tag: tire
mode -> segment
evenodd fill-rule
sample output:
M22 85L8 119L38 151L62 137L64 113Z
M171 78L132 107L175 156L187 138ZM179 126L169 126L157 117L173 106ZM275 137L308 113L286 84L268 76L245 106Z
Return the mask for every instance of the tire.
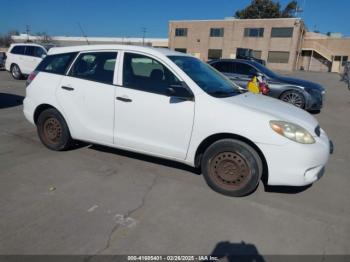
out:
M37 129L38 135L42 143L48 148L55 151L61 151L69 149L73 145L73 141L70 134L67 124L63 117L57 110L52 108L53 109L48 109L44 111L39 115L37 123Z
M221 194L234 197L240 197L245 196L253 192L257 187L260 181L262 175L263 167L262 161L257 152L249 145L241 141L233 139L224 139L216 142L209 146L204 153L201 163L201 167L203 175L209 187Z
M13 78L17 80L21 80L23 77L23 75L18 65L17 64L13 64L11 67L11 74Z
M300 91L294 90L290 90L285 92L280 96L280 100L291 104L299 108L304 109L305 107L305 103L306 101L304 96Z

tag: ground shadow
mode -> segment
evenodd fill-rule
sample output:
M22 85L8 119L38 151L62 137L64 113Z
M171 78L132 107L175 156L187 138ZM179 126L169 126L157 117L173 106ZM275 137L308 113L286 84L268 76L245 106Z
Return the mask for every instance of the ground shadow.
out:
M294 194L297 194L305 191L311 187L312 185L312 184L305 186L272 186L264 184L264 186L265 192L274 193Z
M217 258L223 261L234 262L238 261L241 262L265 262L264 257L260 254L259 254L258 250L254 244L248 244L242 241L241 243L232 243L228 241L222 241L217 244L212 252L210 256L213 257L209 260L214 262Z
M95 150L107 153L115 154L123 156L153 163L165 166L179 169L190 172L197 175L200 175L201 173L199 169L174 161L163 159L156 157L151 156L132 152L114 148L98 145L92 145L88 148Z
M321 110L312 110L307 112L311 113L310 114L316 115L321 113Z
M17 95L13 94L4 93L0 93L0 109L1 109L18 106L23 104L24 97L22 96Z

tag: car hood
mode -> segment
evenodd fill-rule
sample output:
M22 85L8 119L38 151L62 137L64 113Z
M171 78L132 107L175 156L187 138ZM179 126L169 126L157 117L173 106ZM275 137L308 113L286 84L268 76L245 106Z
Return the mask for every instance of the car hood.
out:
M324 91L324 88L319 84L309 81L301 79L289 77L282 76L278 76L275 80L288 84L300 86L305 87L311 89L315 89L321 92Z
M259 94L255 94L249 92L236 96L222 99L226 102L241 106L248 109L265 114L272 120L278 120L290 122L298 125L308 130L312 134L314 134L314 131L318 124L318 122L312 115L305 111L287 103L274 98L272 98Z

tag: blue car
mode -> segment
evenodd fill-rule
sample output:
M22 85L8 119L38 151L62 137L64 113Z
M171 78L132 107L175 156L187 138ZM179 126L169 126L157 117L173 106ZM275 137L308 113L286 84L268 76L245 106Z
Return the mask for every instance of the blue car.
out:
M226 75L229 79L243 88L246 88L247 84L252 78L253 76L262 75L266 78L270 91L268 95L299 107L308 111L317 111L321 110L325 93L325 89L320 85L316 83L300 79L282 76L277 74L261 64L254 61L235 59L222 59L218 60L213 60L208 63L222 73Z

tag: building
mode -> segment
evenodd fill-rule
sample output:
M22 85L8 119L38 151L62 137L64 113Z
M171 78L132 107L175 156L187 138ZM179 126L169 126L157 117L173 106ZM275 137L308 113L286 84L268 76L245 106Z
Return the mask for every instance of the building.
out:
M237 48L249 48L254 50L253 53L255 57L263 59L267 62L267 66L275 70L292 70L299 69L315 71L324 71L341 72L344 62L350 54L350 39L337 36L316 34L308 32L301 18L252 19L241 19L228 18L220 20L201 20L169 21L169 48L191 54L205 61L212 59L225 58L235 58Z
M48 42L58 46L71 46L75 45L98 44L120 44L141 45L145 45L155 47L168 48L168 39L164 38L140 38L118 37L83 37L61 36L35 36L24 34L17 36L15 35L11 37L14 42L27 42L27 41L40 43L44 42Z

